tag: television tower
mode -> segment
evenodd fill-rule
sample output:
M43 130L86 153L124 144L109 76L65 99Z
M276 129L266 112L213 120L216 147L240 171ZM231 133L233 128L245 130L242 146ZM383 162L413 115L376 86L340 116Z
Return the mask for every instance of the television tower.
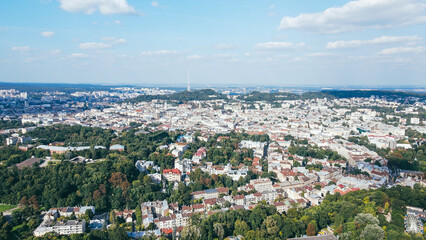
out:
M190 91L190 75L188 70L187 75L187 91Z

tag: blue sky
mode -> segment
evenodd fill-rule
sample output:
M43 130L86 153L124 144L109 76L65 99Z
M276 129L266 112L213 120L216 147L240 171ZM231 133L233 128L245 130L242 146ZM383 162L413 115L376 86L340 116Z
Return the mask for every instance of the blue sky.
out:
M321 1L315 0L250 0L232 1L218 0L212 1L198 0L192 1L162 0L157 1L137 0L23 0L19 1L0 1L0 81L17 82L81 83L185 86L188 70L193 85L263 85L296 86L310 85L327 86L368 85L377 86L410 85L424 86L426 73L426 0L356 0L352 1L334 0Z

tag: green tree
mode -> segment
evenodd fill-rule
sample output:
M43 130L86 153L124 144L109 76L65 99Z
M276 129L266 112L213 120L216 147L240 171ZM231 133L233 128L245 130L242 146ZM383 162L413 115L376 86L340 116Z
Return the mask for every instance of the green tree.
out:
M368 224L364 229L361 234L360 237L361 239L370 240L380 240L384 239L385 235L383 228L382 228L376 224Z
M222 224L218 223L214 223L213 226L214 231L216 235L219 239L223 239L225 232L223 227Z
M250 230L250 229L246 222L238 219L239 220L235 221L234 230L233 234L236 236L240 235L244 235L246 232Z
M181 233L182 239L187 240L196 240L201 239L201 232L199 227L194 225L189 225L191 226L186 226L182 229Z
M138 205L135 210L136 222L137 226L140 227L142 223L142 214L140 206Z
M108 231L108 239L113 240L123 240L130 239L127 234L124 228L118 227L116 227L111 230Z

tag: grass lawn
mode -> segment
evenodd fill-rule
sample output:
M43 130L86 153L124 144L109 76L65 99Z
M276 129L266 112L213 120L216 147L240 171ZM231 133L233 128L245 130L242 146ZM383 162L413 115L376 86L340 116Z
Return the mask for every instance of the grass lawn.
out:
M0 212L6 211L11 209L17 207L17 205L0 205Z

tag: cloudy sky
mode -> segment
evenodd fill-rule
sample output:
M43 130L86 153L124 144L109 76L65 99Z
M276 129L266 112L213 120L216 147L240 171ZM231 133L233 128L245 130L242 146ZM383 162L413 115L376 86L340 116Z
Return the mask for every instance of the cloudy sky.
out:
M0 2L0 82L44 82L159 85L185 86L188 70L193 85L268 85L291 86L315 85L326 86L368 85L377 86L406 85L426 85L426 0L329 0L325 1L313 0L213 0L160 0L156 1L140 0L5 0Z

